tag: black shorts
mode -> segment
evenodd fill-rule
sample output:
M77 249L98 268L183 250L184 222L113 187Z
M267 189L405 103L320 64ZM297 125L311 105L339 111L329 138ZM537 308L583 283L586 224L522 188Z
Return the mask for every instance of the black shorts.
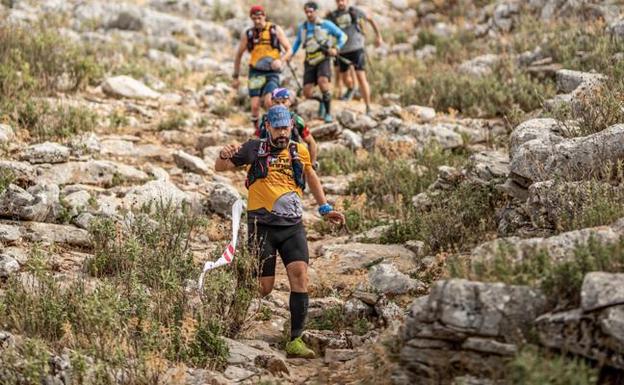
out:
M306 236L305 229L302 223L289 226L274 226L248 223L248 245L251 255L257 256L260 262L259 267L258 276L265 277L275 276L276 259L278 251L285 266L296 261L302 261L308 263L309 259L309 254Z
M364 49L360 49L358 50L346 53L341 53L340 56L350 61L353 65L356 71L364 71L366 63L366 57ZM343 60L337 59L340 69L340 73L348 71L350 65Z
M316 65L310 65L307 63L304 64L304 74L303 81L304 85L309 84L318 84L318 78L323 76L331 80L331 58L327 58Z

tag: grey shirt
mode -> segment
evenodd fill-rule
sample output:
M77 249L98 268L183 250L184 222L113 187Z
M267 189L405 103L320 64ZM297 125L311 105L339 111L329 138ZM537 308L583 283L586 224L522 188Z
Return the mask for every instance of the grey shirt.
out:
M348 8L343 11L336 10L330 13L327 18L329 19L347 34L348 38L346 43L340 51L342 53L347 53L362 49L365 47L365 36L359 31L354 22ZM357 17L358 21L366 18L366 14L358 8L349 7L353 9L353 14Z

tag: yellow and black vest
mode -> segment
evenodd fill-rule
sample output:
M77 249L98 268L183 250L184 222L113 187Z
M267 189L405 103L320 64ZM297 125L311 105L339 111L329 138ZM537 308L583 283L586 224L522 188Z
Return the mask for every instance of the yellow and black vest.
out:
M255 28L250 28L246 31L247 41L247 50L252 54L249 63L250 67L255 67L258 61L268 57L275 60L280 58L280 50L281 46L278 39L276 29L276 25L267 21L262 31Z

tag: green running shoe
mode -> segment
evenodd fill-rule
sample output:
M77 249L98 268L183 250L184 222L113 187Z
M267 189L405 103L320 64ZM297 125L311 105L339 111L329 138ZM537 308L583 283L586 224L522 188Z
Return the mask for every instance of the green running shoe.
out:
M326 113L325 106L326 105L322 102L320 102L318 113L319 117L322 119L323 119Z
M285 350L288 358L305 358L310 359L315 357L314 351L307 347L301 338L302 337L298 337L293 340L287 343Z

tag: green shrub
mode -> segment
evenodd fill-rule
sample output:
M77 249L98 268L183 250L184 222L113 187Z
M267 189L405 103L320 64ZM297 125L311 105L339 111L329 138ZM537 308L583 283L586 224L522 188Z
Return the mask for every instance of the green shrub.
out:
M395 58L383 61L376 67L381 69L371 76L372 87L379 95L388 92L399 93L402 104L411 104L428 105L439 111L455 110L472 117L485 117L506 116L518 109L527 112L541 107L543 100L555 95L555 88L552 81L541 82L521 72L509 63L503 63L496 68L492 74L477 78L467 75L458 74L454 68L446 64L428 67L415 59Z
M306 327L309 329L318 330L328 330L337 331L348 330L358 335L365 335L370 329L370 325L367 319L364 317L357 318L353 320L349 320L345 315L342 306L334 306L326 309L318 316L310 319L307 323Z
M612 60L613 55L623 50L624 44L620 40L611 38L605 31L605 24L601 21L590 21L572 18L559 19L551 23L544 23L539 19L527 14L520 18L516 29L511 37L513 50L519 53L541 47L544 57L551 57L555 63L560 63L564 68L582 71L595 71L610 76L614 79L620 79L624 73L624 63Z
M624 241L605 245L591 237L586 245L577 245L572 259L568 260L554 261L545 251L540 249L524 251L522 259L518 258L519 251L511 245L502 246L491 260L483 262L475 262L458 257L450 266L450 271L452 276L482 281L503 282L510 284L527 285L541 288L554 306L574 308L580 304L580 291L584 277L588 272L597 271L624 272Z
M576 101L573 107L567 104L559 107L550 113L550 116L562 122L562 131L566 136L571 137L587 136L601 131L613 125L624 122L624 113L621 102L624 98L624 82L620 79L614 79L613 81L609 81L602 87L587 94L581 99ZM569 120L575 122L572 124L568 124L564 122Z
M14 174L11 170L2 168L1 170L0 168L0 195L5 191L10 184L14 183L15 179L15 175Z
M31 136L39 140L54 139L66 139L73 135L92 130L96 126L98 117L97 114L84 107L60 106L52 107L47 101L31 99L18 107L17 112L17 122L19 126L28 130Z
M176 111L168 114L168 116L158 124L157 128L159 131L172 130L178 130L182 128L186 125L186 121L189 117L189 114L185 112Z
M318 158L320 167L318 172L322 175L344 175L365 169L368 162L364 159L358 159L358 154L348 149L333 149L326 151L321 151Z
M401 243L412 239L424 241L430 252L446 251L466 251L476 244L486 239L489 234L496 232L495 211L504 204L504 198L493 186L467 183L462 183L455 189L446 194L442 193L431 196L431 204L429 208L423 211L409 210L405 216L395 223L382 240L385 243Z
M555 182L549 189L548 206L548 215L546 219L539 218L533 219L537 226L552 228L559 232L568 231L584 228L610 224L624 215L624 188L620 185L615 186L595 178L587 181L577 182ZM603 172L606 178L612 177L621 180L622 176L622 164L614 167L607 167Z
M0 117L30 131L32 135L39 139L64 138L74 133L91 129L95 122L95 115L83 108L61 107L51 108L47 102L33 97L54 93L62 83L64 89L77 90L101 77L102 70L94 56L87 53L82 47L73 44L53 29L40 26L32 26L27 29L13 25L0 25L0 92L3 96L0 100Z
M409 207L413 196L423 191L437 179L438 167L443 165L456 166L462 166L466 159L466 154L462 152L445 151L438 146L434 145L428 147L421 153L416 155L414 160L388 160L376 154L365 163L364 172L360 173L355 180L350 183L348 191L352 194L365 194L369 201L377 207L388 207L388 196L394 202L398 211L402 210L402 206Z
M201 267L193 262L190 243L193 234L206 224L204 220L193 215L183 207L170 205L146 206L143 211L133 213L120 224L106 219L95 222L91 230L94 256L86 261L86 272L100 279L95 281L86 277L68 279L53 275L41 251L34 250L26 269L33 276L33 280L12 278L7 282L6 295L0 299L0 308L5 316L5 327L14 332L40 338L55 349L71 348L78 356L91 357L89 366L101 371L102 378L108 379L118 370L129 372L128 384L153 383L153 379L163 375L166 369L180 363L202 367L223 368L229 354L223 335L234 337L247 325L249 304L258 291L254 272L256 260L241 251L233 264L208 273L201 297L191 287L196 281ZM116 383L109 379L101 383Z
M527 346L507 365L505 378L510 384L519 385L593 385L598 383L598 372L587 363L581 359L577 358L568 358L559 354L553 353L530 346Z

